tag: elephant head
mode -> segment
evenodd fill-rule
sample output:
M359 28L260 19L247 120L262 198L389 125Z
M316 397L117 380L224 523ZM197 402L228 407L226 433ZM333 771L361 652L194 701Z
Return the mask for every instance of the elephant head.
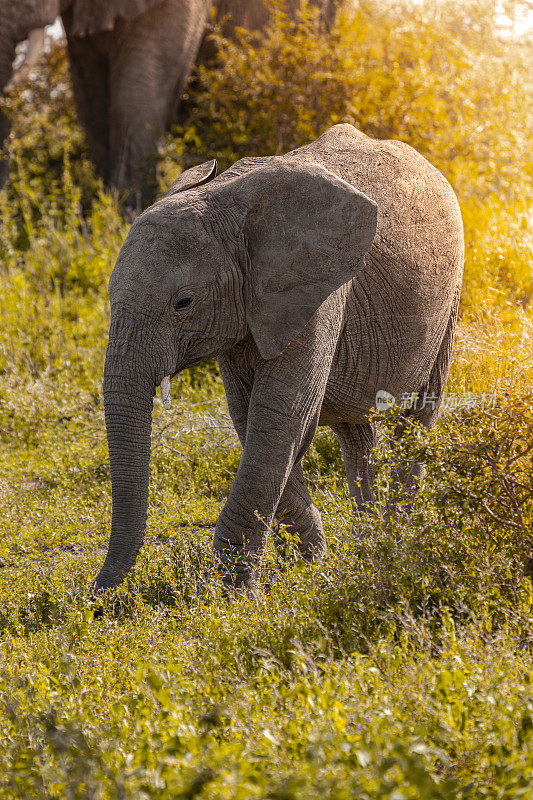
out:
M111 469L113 510L111 535L107 558L95 582L99 588L118 584L134 563L143 540L147 511L152 405L156 387L187 367L227 351L251 334L263 359L276 359L307 324L324 300L359 271L375 234L376 208L373 201L315 162L303 165L280 158L257 159L260 165L243 173L236 167L214 180L215 162L184 173L165 196L135 220L120 253L109 282L111 319L104 377L105 414Z

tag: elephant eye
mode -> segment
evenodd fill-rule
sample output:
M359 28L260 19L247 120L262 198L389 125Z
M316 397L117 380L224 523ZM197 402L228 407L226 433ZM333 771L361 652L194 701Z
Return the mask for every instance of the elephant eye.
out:
M193 299L191 296L182 296L174 299L173 302L173 307L175 311L178 311L188 307L192 303Z

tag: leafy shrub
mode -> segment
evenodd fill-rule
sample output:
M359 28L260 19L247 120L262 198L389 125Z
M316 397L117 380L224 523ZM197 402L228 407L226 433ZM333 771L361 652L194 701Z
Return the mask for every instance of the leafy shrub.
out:
M527 132L531 95L526 51L513 39L503 38L502 19L494 3L476 1L460 5L445 2L345 3L331 32L320 24L319 12L306 2L294 23L287 14L282 0L270 1L272 22L263 37L242 31L235 42L215 35L221 62L212 68L200 68L198 81L190 90L190 110L178 132L185 132L184 140L209 158L218 153L224 166L249 153L262 155L287 152L316 138L334 123L348 122L376 138L398 138L416 148L447 176L461 199L503 196L507 202L515 200L526 189L531 163Z
M65 160L69 162L73 184L76 188L77 200L86 211L101 188L89 161L83 134L75 113L66 49L63 41L54 40L48 37L45 52L39 62L38 68L32 71L31 81L17 92L1 100L12 125L12 132L7 143L7 153L10 163L10 181L14 190L11 200L15 200L17 192L26 195L26 209L29 205L36 216L49 212L48 206L63 209L64 189L64 170Z

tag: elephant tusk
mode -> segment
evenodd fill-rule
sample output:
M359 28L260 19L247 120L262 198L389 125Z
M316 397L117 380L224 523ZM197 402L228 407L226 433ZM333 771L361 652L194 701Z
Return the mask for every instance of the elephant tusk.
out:
M161 389L161 394L163 405L166 410L170 410L171 406L171 391L170 376L167 376L162 379L160 387Z

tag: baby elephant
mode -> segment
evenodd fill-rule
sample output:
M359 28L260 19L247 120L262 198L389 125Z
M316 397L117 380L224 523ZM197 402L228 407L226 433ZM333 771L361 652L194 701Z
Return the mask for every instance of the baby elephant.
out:
M218 356L232 419L244 448L237 475L214 531L214 554L227 585L247 586L263 553L268 530L276 514L296 534L302 556L309 560L324 554L325 541L319 513L312 502L300 463L319 425L330 425L340 440L351 494L358 505L371 498L372 479L368 461L374 437L368 415L380 391L396 396L407 393L429 398L413 415L428 427L435 420L449 368L461 282L464 249L461 216L454 193L444 177L411 147L396 141L376 141L347 124L332 127L315 142L280 157L244 158L216 178L216 161L183 172L165 196L137 218L127 236L110 279L111 320L104 376L105 415L111 467L113 511L110 544L96 587L116 586L132 567L143 540L146 523L153 395L160 383L165 402L170 392L170 377L207 358ZM407 471L412 482L422 466Z

